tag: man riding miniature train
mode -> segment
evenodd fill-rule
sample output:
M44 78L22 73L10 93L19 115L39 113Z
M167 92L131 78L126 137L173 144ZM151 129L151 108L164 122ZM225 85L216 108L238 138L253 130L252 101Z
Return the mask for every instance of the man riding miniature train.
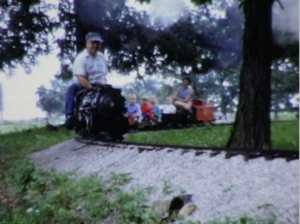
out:
M75 97L78 92L83 89L92 89L93 85L102 84L102 85L107 83L106 77L108 74L108 68L107 63L104 56L100 51L100 46L103 41L100 34L91 32L86 35L86 49L79 53L75 59L73 66L73 74L77 79L77 83L73 83L69 88L67 92L66 101L66 106L65 110L66 120L65 125L68 129L72 129L74 127L75 121L74 113L76 101Z

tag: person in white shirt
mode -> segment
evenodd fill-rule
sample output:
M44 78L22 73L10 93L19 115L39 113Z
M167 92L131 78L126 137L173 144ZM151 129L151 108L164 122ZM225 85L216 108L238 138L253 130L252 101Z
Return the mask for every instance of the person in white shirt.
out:
M162 111L163 114L175 114L176 112L176 108L172 103L172 98L170 97L169 96L166 100L166 105L163 106Z
M104 56L100 51L100 46L103 41L99 33L90 33L86 34L86 49L85 49L77 55L73 64L73 74L77 81L70 86L67 92L65 113L66 117L66 125L68 129L73 129L75 118L74 120L75 99L76 95L80 90L84 89L92 89L94 84L106 84L107 82L106 76L108 75L108 68L107 63Z

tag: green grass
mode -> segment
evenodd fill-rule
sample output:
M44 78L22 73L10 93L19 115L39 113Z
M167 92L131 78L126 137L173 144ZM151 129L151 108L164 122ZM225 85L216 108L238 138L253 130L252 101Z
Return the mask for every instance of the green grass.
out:
M270 115L271 120L277 121L276 120L280 121L284 121L293 120L298 117L297 116L297 114L300 112L285 111L287 112L278 112L278 116L277 119L274 112L269 113L271 114Z
M126 175L115 175L108 179L104 180L96 176L92 176L79 179L72 178L71 174L59 174L53 171L41 171L29 164L21 163L17 168L9 170L8 174L5 179L5 183L9 183L8 185L9 191L5 192L5 198L11 200L3 200L0 204L0 217L1 223L5 224L15 223L13 224L58 223L105 223L135 223L147 223L148 220L157 221L157 218L153 215L145 204L146 196L150 193L149 189L141 190L133 190L129 191L123 190L123 187L130 182L130 178Z
M231 125L225 126L213 126L209 125L204 127L197 127L181 130L160 131L154 132L145 132L133 134L130 134L126 141L144 143L161 144L184 145L192 146L215 147L224 147L228 141L232 127ZM272 123L272 140L274 149L280 149L299 150L299 124L297 119L293 121L288 121L280 123Z
M273 147L276 149L288 149L299 150L299 120L293 120L295 121L291 121L282 123L274 123L272 126L272 137Z
M0 135L9 133L18 132L29 129L30 128L42 127L46 125L45 124L34 122L27 123L21 122L13 124L8 124L0 125Z
M22 131L0 135L0 155L5 156L22 157L32 152L46 148L61 142L69 139L74 138L74 133L66 130L52 131L48 130L44 127L42 128L35 128L27 129L26 131Z

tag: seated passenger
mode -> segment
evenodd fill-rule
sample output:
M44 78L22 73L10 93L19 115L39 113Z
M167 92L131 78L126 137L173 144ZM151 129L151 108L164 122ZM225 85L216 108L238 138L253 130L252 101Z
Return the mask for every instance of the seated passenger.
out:
M141 119L145 120L149 120L149 121L153 119L153 109L151 104L149 104L149 102L148 97L144 96L143 98L142 96L142 101L143 101L141 105L142 116L143 118Z
M162 111L163 114L175 114L176 112L176 108L172 103L172 98L170 97L169 96L166 100L166 104L163 106Z
M153 108L154 120L159 121L157 122L161 122L161 111L158 105L157 100L155 96L151 96L153 97L150 97L150 102Z
M138 103L136 103L137 98L135 94L133 94L129 96L129 102L126 106L127 110L126 116L129 117L129 122L132 124L136 122L141 122L142 118L142 114L140 106Z
M192 103L192 98L194 94L194 92L191 86L190 87L191 82L190 78L184 78L183 81L183 86L177 91L176 95L173 99L173 104L177 107L182 108L186 110L191 111Z

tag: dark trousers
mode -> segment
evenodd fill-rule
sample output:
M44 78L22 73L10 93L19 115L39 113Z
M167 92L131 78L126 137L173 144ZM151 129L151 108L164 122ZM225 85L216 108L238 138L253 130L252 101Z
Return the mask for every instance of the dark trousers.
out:
M78 83L73 83L68 89L66 96L65 113L66 117L68 115L74 115L76 103L76 94L81 90L85 88L80 84Z

